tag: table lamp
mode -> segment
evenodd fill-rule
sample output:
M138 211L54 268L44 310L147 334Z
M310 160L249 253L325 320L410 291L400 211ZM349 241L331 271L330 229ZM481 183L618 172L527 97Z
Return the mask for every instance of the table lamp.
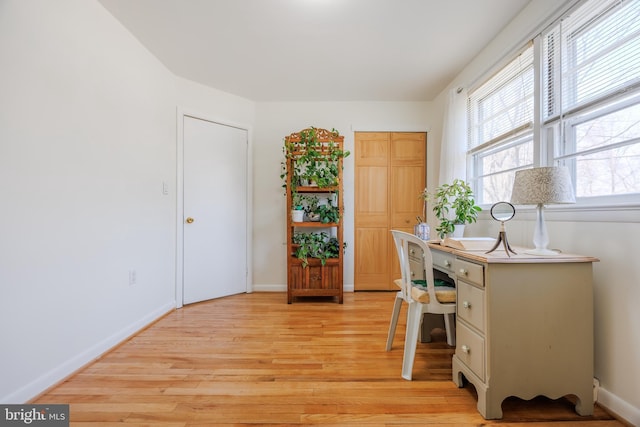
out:
M533 239L535 249L525 251L525 253L544 256L557 255L558 252L547 248L549 240L543 213L544 204L556 204L575 203L575 198L569 170L565 167L540 167L516 171L510 203L522 205L537 205L536 221Z

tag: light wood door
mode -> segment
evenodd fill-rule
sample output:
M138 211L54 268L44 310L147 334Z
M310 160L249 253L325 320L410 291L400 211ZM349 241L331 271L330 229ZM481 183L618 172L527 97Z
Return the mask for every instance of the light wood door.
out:
M354 215L355 237L355 274L354 281L356 290L371 289L388 289L389 272L387 267L388 259L391 249L388 233L389 221L389 177L390 133L363 133L357 132L355 136L354 154L355 158L355 208Z
M396 251L390 231L392 229L413 233L413 228L417 221L416 216L423 216L423 202L419 195L424 189L426 185L426 133L391 133L391 153L390 162L391 166L390 189L390 225L388 236L392 249L390 269L391 273L390 282L400 277L400 269ZM396 286L390 283L390 289L397 290Z
M390 229L412 232L417 216L422 214L422 203L418 196L425 186L426 178L426 133L356 132L354 145L355 165L355 272L354 282L356 290L396 290L393 280L399 276L399 267Z

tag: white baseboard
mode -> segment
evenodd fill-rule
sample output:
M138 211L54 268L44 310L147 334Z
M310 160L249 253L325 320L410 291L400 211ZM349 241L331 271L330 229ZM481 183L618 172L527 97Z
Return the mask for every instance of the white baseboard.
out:
M254 284L253 287L253 292L287 292L287 288L285 284Z
M175 302L170 302L156 309L134 323L98 343L41 376L35 380L8 395L0 397L0 402L7 404L24 404L77 371L94 360L164 315L175 308Z
M253 288L253 292L287 292L287 288L286 284L254 284L252 288ZM354 284L344 284L343 289L344 292L354 292Z
M598 393L597 403L611 413L634 426L640 426L640 408L635 407L607 390L600 385Z

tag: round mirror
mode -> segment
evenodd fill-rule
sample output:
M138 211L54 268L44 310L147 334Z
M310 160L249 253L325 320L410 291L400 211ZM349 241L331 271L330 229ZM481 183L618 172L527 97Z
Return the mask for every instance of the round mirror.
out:
M513 218L515 214L515 208L511 203L507 202L497 202L492 206L490 211L491 215L495 220L503 222L507 221Z

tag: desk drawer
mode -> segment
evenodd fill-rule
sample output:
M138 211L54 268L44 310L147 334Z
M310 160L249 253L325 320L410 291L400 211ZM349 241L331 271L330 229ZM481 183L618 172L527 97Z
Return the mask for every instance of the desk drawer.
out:
M411 280L424 280L425 278L424 265L423 250L417 245L413 243L409 242L408 245L408 251L411 274Z
M483 382L485 379L485 341L483 337L477 334L467 327L465 324L461 322L457 324L456 343L456 354L457 358L470 368Z
M484 279L483 266L479 264L472 263L458 258L456 258L454 262L454 267L457 278L465 281L480 287L484 287Z
M417 245L413 243L409 242L408 245L408 249L409 259L414 261L423 262L423 250Z
M469 284L462 280L458 280L457 287L457 315L459 318L464 320L481 332L485 332L485 323L484 290Z
M453 272L453 267L455 256L452 254L434 250L431 251L432 257L432 261L433 267L441 271L448 272Z

